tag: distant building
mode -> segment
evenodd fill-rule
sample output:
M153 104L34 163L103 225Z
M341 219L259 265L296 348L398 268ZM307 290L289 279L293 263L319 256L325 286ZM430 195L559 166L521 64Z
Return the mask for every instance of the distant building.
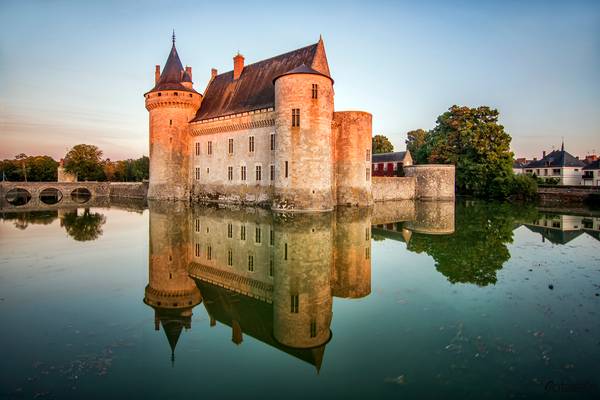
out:
M372 166L373 176L404 176L403 167L412 165L413 161L409 150L402 152L394 152L374 154L372 156Z
M600 186L600 159L596 159L596 160L586 165L582 169L583 173L582 178L582 185L589 186Z
M57 168L57 182L77 182L77 176L74 174L66 171L64 167L64 159L61 159Z
M513 160L513 172L516 174L522 174L526 171L524 171L527 164L535 160L528 160L525 158L518 158L515 160Z
M558 185L580 185L582 181L582 170L585 165L583 161L564 150L564 141L560 150L555 150L547 154L544 150L542 159L538 160L534 159L523 167L524 173L536 176L544 180L552 178L558 179ZM514 164L512 169L515 170Z

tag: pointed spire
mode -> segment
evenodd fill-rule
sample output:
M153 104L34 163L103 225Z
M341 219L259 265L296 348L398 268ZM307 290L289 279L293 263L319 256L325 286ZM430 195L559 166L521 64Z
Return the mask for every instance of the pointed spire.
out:
M172 39L172 43L173 47L175 46L175 42L176 38L174 29L173 28Z
M564 152L564 136L562 139L561 152Z

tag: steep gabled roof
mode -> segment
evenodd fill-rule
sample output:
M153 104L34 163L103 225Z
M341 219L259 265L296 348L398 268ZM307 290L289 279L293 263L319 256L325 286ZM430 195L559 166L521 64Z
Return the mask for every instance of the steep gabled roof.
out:
M162 71L158 82L150 92L165 90L178 90L197 93L193 88L188 88L182 85L182 82L192 82L191 78L188 73L184 69L179 57L174 42L166 62Z
M559 150L555 150L548 154L540 160L530 162L525 166L528 168L559 167L584 167L585 163L573 156L567 152L563 149Z
M274 79L303 65L320 74L330 77L330 73L325 52L323 41L321 39L315 44L305 47L258 62L244 66L241 76L237 80L233 80L233 70L215 76L209 84L204 94L204 98L195 118L192 122L217 117L265 108L274 107Z
M383 153L373 154L372 157L372 163L389 162L403 162L406 155L406 151L402 151L404 152L395 152Z

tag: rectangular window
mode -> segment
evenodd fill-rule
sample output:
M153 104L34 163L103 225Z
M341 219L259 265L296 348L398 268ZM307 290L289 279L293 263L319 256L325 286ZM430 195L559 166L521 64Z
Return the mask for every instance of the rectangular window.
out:
M228 150L229 154L233 154L234 150L234 143L232 138L228 139Z
M293 109L292 110L292 127L299 127L300 125L300 109L295 108Z
M299 296L297 295L291 295L291 310L290 308L291 313L298 313L299 305Z
M269 276L272 277L273 277L274 269L274 263L273 259L270 259L269 270Z
M234 265L233 264L233 256L232 251L230 248L228 251L228 261L227 265L230 266Z
M257 243L261 243L261 229L260 227L256 227L255 230L255 242Z
M249 152L254 152L254 136L250 136L249 139Z
M230 166L228 168L228 180L231 181L233 180L233 168L234 167Z
M274 165L270 165L270 180L273 181L275 177L275 167Z
M275 134L271 134L270 137L270 150L275 150Z
M212 155L212 141L208 141L207 146L207 153L208 155Z
M365 240L368 241L370 240L370 229L371 228L367 227L365 229Z
M195 152L196 156L199 156L200 154L200 149L201 147L200 142L196 142L195 145Z
M195 245L195 256L198 257L200 256L200 245L201 244L197 243Z
M315 338L317 335L317 324L315 319L312 319L310 323L310 336L311 338Z
M367 162L371 161L371 151L372 150L368 149L366 151L366 161L369 161Z
M273 246L274 244L274 232L271 228L270 233L270 245Z
M288 258L288 246L286 242L284 245L284 260L287 260Z
M285 161L285 176L287 179L288 175L288 161Z
M262 177L262 175L261 166L257 165L256 168L256 181L261 181Z
M195 230L196 232L200 232L200 219L196 219L195 222Z
M312 84L312 99L317 99L318 97L318 85L316 84Z
M553 169L553 175L560 175L560 169Z
M241 166L241 180L244 181L246 180L246 166Z
M208 260L212 260L212 248L211 246L207 246L206 259Z
M200 180L200 169L201 168L197 167L195 169L195 178L196 180Z
M246 240L246 229L245 225L242 225L240 231L240 239L242 240Z
M366 247L365 250L365 258L366 260L370 259L370 255L371 251L370 247Z
M253 255L248 255L248 271L253 272L254 270L254 259Z
M229 223L228 226L228 231L227 236L228 238L232 238L233 236L233 227L231 223Z
M369 168L366 168L366 180L369 181L371 176L371 173Z

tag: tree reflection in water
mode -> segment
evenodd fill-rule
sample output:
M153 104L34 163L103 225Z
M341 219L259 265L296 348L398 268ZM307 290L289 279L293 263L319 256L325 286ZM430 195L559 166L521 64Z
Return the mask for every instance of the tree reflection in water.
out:
M457 202L455 210L456 216L454 234L441 236L413 233L407 245L408 250L418 253L424 252L430 255L435 261L436 269L445 276L451 283L471 283L483 286L496 283L497 273L510 258L510 253L507 247L513 240L513 230L522 222L535 220L537 215L536 207L524 205L517 206L509 203Z
M103 234L102 227L105 223L106 219L104 215L96 212L91 212L89 208L85 208L81 215L75 210L64 213L61 218L61 226L65 228L67 234L77 241L90 241L95 240Z
M7 220L14 220L14 226L19 229L22 230L26 229L30 224L45 225L51 224L58 216L58 212L55 210L46 210L42 211L33 211L13 213L6 213L2 215L2 219Z

